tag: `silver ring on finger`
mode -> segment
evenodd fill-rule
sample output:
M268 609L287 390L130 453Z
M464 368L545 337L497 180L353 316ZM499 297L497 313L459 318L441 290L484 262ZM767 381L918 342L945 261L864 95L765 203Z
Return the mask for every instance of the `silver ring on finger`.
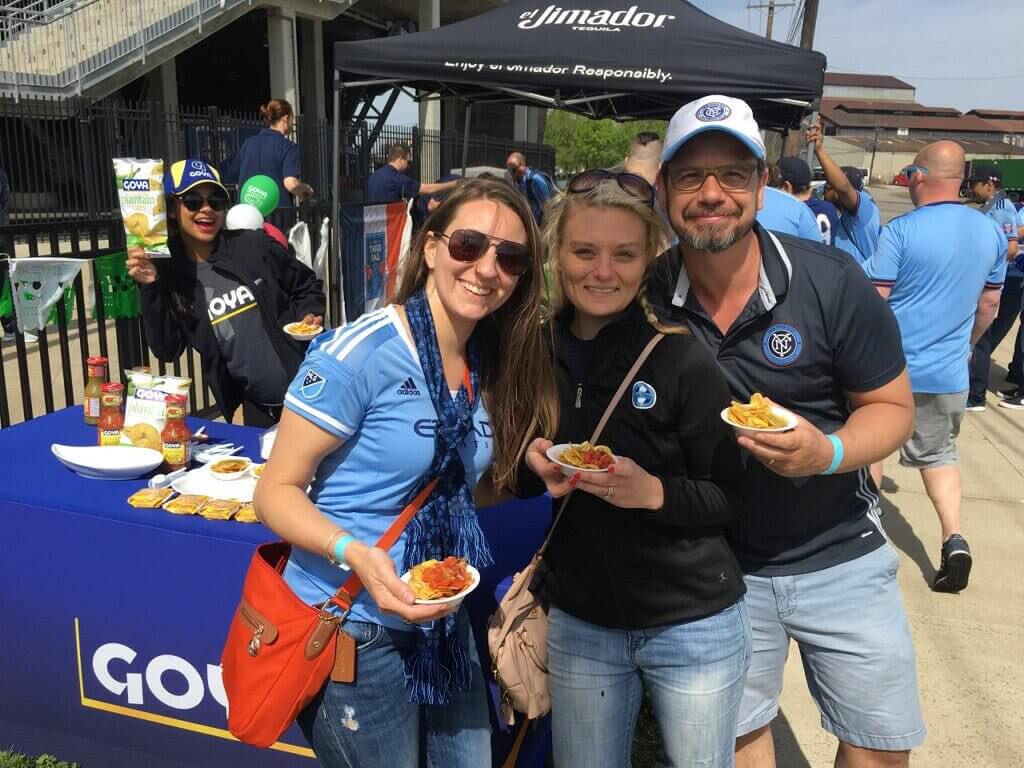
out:
M610 499L612 496L614 491L614 487L612 486L608 486L604 495L605 500L606 499Z

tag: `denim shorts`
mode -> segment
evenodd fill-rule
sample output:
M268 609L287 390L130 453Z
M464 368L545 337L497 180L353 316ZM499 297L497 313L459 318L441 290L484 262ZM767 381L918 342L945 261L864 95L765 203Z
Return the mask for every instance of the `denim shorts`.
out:
M777 715L790 639L795 640L800 651L807 683L820 712L822 727L843 741L856 747L893 751L909 750L922 744L926 735L920 708L914 650L897 580L899 558L889 543L859 558L811 573L776 577L745 576L753 639L753 655L740 708L738 735L747 734L770 723Z
M491 764L490 724L485 685L466 610L460 610L457 619L457 630L462 647L467 651L473 667L471 690L454 693L452 702L446 706L429 706L409 703L405 680L404 657L414 650L418 632L393 630L376 623L349 621L343 627L357 642L356 681L351 684L328 683L297 720L323 768L488 768Z
M957 464L956 440L964 417L968 392L946 394L914 393L915 415L915 426L913 435L900 449L900 464L907 467L925 469Z
M640 630L612 629L588 623L552 606L549 616L548 649L555 765L591 768L617 768L630 765L634 731L644 689L650 695L669 765L682 767L733 768L737 712L750 659L750 625L743 599L703 619Z

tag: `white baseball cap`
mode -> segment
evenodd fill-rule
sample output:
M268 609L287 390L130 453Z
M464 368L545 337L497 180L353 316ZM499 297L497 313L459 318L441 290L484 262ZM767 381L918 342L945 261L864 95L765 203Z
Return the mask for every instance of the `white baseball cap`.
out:
M766 151L759 127L748 104L743 100L720 95L709 95L688 103L678 110L671 119L665 136L662 163L670 160L684 144L699 134L711 131L720 131L730 134L742 142L756 158L764 160Z

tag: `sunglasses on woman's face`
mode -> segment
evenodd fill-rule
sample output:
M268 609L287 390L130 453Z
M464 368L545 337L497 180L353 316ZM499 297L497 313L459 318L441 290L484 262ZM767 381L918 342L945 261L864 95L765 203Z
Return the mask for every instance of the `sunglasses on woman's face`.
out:
M458 229L449 234L433 232L434 235L446 240L449 252L453 259L462 263L473 263L484 255L493 242L498 266L507 275L517 277L522 275L530 269L532 259L529 249L524 244L489 236L474 229Z
M568 185L568 192L573 193L587 193L592 191L602 183L610 179L615 181L628 194L653 207L654 197L654 188L641 176L628 172L616 173L602 169L595 169L581 172L572 178Z
M189 211L194 213L200 211L205 204L208 204L211 209L216 212L220 212L226 210L230 205L230 200L223 192L214 192L207 196L194 192L189 192L179 196L180 201Z

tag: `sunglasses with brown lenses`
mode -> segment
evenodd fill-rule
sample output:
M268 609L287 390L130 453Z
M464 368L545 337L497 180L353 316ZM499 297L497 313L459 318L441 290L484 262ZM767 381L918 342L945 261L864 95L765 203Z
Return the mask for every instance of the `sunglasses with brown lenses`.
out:
M532 256L526 245L517 242L494 237L472 229L458 229L449 234L436 232L431 234L445 240L452 258L462 263L473 263L484 255L493 242L494 245L498 267L508 275L516 277L523 275L531 268Z

